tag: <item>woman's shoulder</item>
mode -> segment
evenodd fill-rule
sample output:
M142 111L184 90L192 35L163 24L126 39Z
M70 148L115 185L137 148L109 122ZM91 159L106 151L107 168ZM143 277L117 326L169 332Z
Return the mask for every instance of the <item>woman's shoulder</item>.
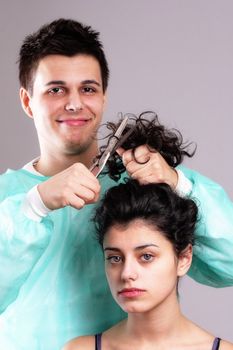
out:
M75 338L71 340L67 343L64 346L61 350L91 350L95 349L95 336L91 335L92 336L83 336Z
M233 350L233 343L227 342L229 341L221 340L219 348L219 350Z
M211 333L200 327L191 321L187 319L186 319L188 326L186 334L187 339L191 340L190 345L192 344L195 348L200 349L207 349L218 350L216 349L223 350L233 350L233 343L229 342L220 338L220 342L218 346L217 337Z

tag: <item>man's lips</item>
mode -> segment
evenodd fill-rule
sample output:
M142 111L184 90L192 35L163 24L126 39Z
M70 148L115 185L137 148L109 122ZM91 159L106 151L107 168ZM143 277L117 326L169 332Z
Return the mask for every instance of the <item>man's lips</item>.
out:
M120 290L118 293L118 295L123 297L130 298L136 297L142 295L145 291L146 290L135 288L127 288Z
M71 118L67 119L57 120L58 123L63 124L69 126L82 126L87 124L91 119L83 118Z

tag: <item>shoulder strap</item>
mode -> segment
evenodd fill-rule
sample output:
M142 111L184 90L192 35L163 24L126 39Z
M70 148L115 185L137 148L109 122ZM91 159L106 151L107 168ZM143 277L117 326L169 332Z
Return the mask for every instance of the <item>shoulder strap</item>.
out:
M101 339L102 333L98 334L96 334L95 337L95 350L101 350Z
M212 350L218 350L219 348L220 343L221 339L217 337L214 339L214 341L213 345Z

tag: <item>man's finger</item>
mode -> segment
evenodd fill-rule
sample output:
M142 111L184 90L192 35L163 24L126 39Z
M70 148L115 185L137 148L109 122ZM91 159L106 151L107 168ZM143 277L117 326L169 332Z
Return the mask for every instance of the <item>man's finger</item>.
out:
M117 154L122 157L122 156L125 151L122 147L120 147L116 149Z

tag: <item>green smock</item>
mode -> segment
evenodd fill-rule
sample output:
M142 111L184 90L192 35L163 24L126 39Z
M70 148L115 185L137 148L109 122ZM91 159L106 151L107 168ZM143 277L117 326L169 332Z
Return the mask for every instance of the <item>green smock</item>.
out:
M9 350L60 350L65 342L78 335L99 333L126 316L112 299L106 280L104 270L103 254L95 236L94 227L91 220L95 205L86 205L83 209L78 210L68 207L51 212L47 217L38 222L31 220L24 215L22 209L22 203L26 194L32 187L49 178L35 175L23 169L15 171L9 170L0 177L0 334L0 349ZM194 256L189 275L200 283L216 287L233 286L233 204L221 187L217 184L197 173L182 166L180 168L193 185L191 196L199 204L200 218L196 232L197 245L194 249ZM105 175L99 178L102 188L102 194L108 188L117 184Z

